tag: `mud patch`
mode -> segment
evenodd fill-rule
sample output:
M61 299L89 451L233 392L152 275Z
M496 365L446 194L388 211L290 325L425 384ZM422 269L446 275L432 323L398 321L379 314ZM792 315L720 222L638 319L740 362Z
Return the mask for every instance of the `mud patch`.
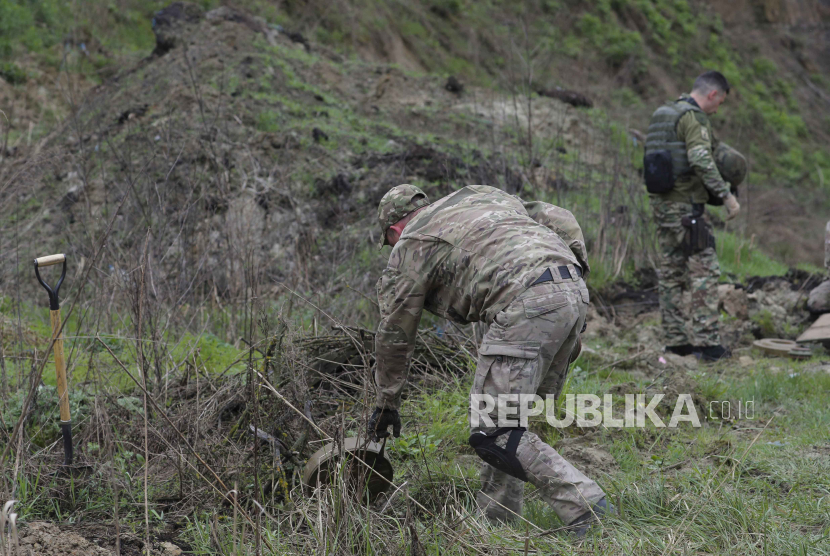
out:
M597 445L595 435L586 435L582 436L562 439L555 447L560 454L588 477L597 477L601 475L613 473L619 470L619 466L614 458L608 451Z
M708 402L701 393L700 388L696 381L685 373L681 371L676 371L665 378L658 387L664 396L657 408L657 413L664 413L666 417L671 416L678 403L678 399L682 396L690 396L697 410L699 415L706 415L706 410ZM693 358L685 357L687 358L679 358L684 360Z
M47 522L37 521L21 526L20 535L21 554L43 556L115 556L115 533L113 528L105 525L59 525ZM144 541L133 533L121 531L121 556L139 556L144 553ZM170 541L160 541L154 543L151 553L154 556L181 556L184 550Z
M34 554L46 556L110 556L115 553L98 546L79 535L74 533L61 531L56 525L45 522L32 522L22 529L20 543L23 554Z

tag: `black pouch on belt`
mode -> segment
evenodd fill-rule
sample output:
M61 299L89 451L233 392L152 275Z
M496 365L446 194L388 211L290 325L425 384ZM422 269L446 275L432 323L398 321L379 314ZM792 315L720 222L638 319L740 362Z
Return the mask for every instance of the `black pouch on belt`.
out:
M685 256L690 256L701 252L709 247L715 248L715 240L712 229L708 222L700 215L682 216L681 223L685 229L683 244Z

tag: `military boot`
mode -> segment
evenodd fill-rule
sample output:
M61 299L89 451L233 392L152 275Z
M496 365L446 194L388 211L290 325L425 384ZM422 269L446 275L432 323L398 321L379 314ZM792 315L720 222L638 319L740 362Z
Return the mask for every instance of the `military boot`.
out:
M603 498L593 506L591 511L584 513L571 523L568 526L574 536L580 539L585 537L588 531L603 517L610 515L615 515L617 512L615 507L606 501L606 498Z

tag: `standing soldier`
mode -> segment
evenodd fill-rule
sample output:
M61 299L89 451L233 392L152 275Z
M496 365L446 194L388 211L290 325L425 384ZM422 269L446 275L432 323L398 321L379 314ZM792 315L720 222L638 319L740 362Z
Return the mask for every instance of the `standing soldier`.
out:
M646 140L644 170L650 201L658 228L659 255L658 274L660 304L667 351L682 355L693 354L705 360L717 360L730 354L720 341L717 285L720 271L711 225L703 217L705 203L724 204L727 210L727 220L739 214L740 206L728 183L724 180L712 152L719 146L713 135L709 118L725 100L730 88L726 78L718 71L707 71L697 78L690 93L657 109L652 116ZM724 146L721 150L731 155L728 159L742 163L742 171L737 179L742 179L746 171L746 162L738 152ZM691 324L682 306L683 293L691 289Z
M375 438L387 437L389 425L397 437L402 426L398 412L423 309L461 324L485 321L489 326L481 345L470 399L511 394L558 394L562 389L571 356L575 355L586 315L588 292L582 277L589 272L583 234L571 212L542 202L523 203L519 198L485 185L471 185L431 204L420 188L404 184L391 189L379 203L380 244L393 246L388 265L377 284L381 319L376 338L376 408L368 423L368 433ZM599 487L535 434L522 427L477 426L472 418L470 444L483 460L482 489L476 500L484 515L493 522L509 519L522 512L523 482L534 483L542 497L577 535L584 535L596 517L615 511ZM490 417L492 426L500 416L494 411Z
M825 233L825 265L826 269L830 270L830 221L827 222Z

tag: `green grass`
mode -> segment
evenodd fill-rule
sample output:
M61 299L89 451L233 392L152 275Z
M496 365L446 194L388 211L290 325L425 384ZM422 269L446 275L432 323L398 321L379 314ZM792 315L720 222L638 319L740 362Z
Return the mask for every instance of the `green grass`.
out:
M830 424L830 413L825 408L824 396L830 388L830 374L811 371L817 360L794 363L790 371L800 375L772 371L776 360L761 360L753 370L741 371L730 364L718 365L718 373L699 373L700 394L718 399L755 400L753 418L733 420L735 429L747 429L748 433L733 432L715 419L700 428L616 430L600 431L595 443L612 454L620 469L596 476L622 514L606 521L604 533L590 537L580 550L563 532L536 538L532 533L529 547L542 553L581 554L586 548L599 555L676 553L678 545L689 553L770 554L830 554L830 522L822 501L830 492L830 458L810 455L828 445L824 432ZM475 512L473 498L477 485L475 465L451 463L461 454L468 454L464 409L471 376L441 389L403 402L404 437L389 444L388 450L396 466L396 482L409 484L409 492L423 503L434 502L441 492L455 493L443 499L464 512ZM632 378L627 372L610 370L602 379L585 371L600 361L593 356L584 359L570 386L572 392L600 394ZM450 531L429 519L416 525L429 554L465 554ZM382 545L369 530L384 531L384 543L408 544L408 535L396 535L390 521L377 516L347 541L369 543L361 553L383 554ZM528 528L522 521L508 526L485 527L484 538L491 547L522 552ZM540 499L532 486L527 486L524 517L541 530L557 529L563 524ZM186 531L198 554L210 553L210 514L196 514ZM219 512L223 543L233 544L228 514ZM285 537L285 531L269 523L267 537L276 541ZM636 380L637 388L644 388L652 378ZM623 340L614 349L624 352L628 344ZM783 447L767 443L784 442Z
M590 444L611 454L617 466L591 472L622 513L604 523L604 533L591 536L580 549L563 532L536 536L534 526L544 530L560 528L561 522L530 485L526 487L525 521L502 526L448 527L459 518L476 519L477 463L468 445L467 405L474 361L468 361L469 372L425 391L412 388L402 406L403 436L388 443L387 452L396 469L395 483L406 484L406 493L438 516L432 519L416 514L413 524L428 554L469 554L469 544L484 541L497 550L521 552L530 526L529 550L543 553L582 554L585 550L606 555L675 553L678 545L688 553L771 554L830 554L830 519L822 501L830 494L830 460L826 435L830 422L825 398L830 389L830 375L820 368L822 357L796 362L764 358L754 353L755 364L745 368L732 361L692 371L677 368L662 374L644 365L652 359L630 360L609 368L609 361L625 359L638 347L634 335L586 342L587 350L574 365L563 393L610 394L620 385L633 392L656 392L680 378L703 402L729 400L734 413L738 401L754 403L752 415L727 421L705 418L701 428L656 429L649 423L645 429L599 429ZM268 505L269 518L263 520L263 536L282 554L293 554L297 546L331 545L333 553L360 545L360 554L387 554L412 542L405 521L405 497L393 505L395 513L379 514L348 503L337 495L322 503L294 492L292 506ZM107 473L95 480L68 484L41 467L19 475L16 493L21 520L107 520L116 501ZM96 462L110 461L119 484L118 504L122 527L143 529L143 460L140 452L123 443L111 459L94 439L81 448L87 459ZM239 521L235 537L232 510L217 505L197 509L189 515L181 535L198 555L215 553L217 541L230 553L233 542L253 546L250 526L242 536ZM176 359L196 345L199 361L212 373L227 365L241 352L214 337L185 335L178 347L167 347ZM43 388L36 411L28 429L36 445L47 445L58 436L56 401L52 387ZM149 484L151 526L165 527L165 508L156 501L178 491L178 475ZM575 427L556 430L536 417L530 429L555 445L583 434ZM96 403L90 395L78 390L71 398L76 423L88 423ZM141 397L122 394L114 404L137 418L141 415ZM22 390L7 398L3 418L7 424L19 418ZM350 408L346 414L346 431L352 435L360 424ZM248 470L233 476L246 490L252 487ZM322 530L316 517L318 510L324 517ZM660 324L649 321L640 326L655 328ZM63 493L62 497L47 496L56 489ZM100 365L112 366L112 362L101 358Z
M750 276L782 276L787 273L788 267L767 255L756 246L752 245L751 241L730 232L718 230L715 233L718 258L724 280L731 280L730 275L742 280Z

